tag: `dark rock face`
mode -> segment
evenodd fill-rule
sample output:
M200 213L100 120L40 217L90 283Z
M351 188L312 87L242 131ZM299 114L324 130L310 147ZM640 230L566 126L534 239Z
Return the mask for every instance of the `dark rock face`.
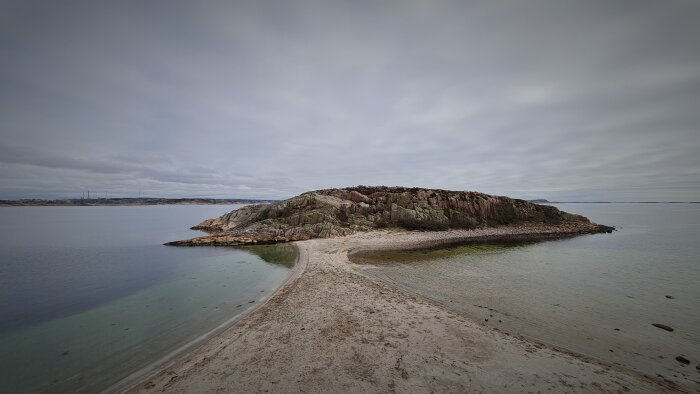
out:
M349 235L355 232L388 227L396 227L413 230L470 229L502 225L533 224L557 225L578 224L590 228L591 232L610 232L612 228L593 224L585 217L560 211L555 207L535 204L522 200L473 192L464 192L428 189L395 187L358 187L320 190L305 193L287 200L270 204L246 206L217 218L207 220L192 228L214 233L209 236L171 243L177 245L272 243Z

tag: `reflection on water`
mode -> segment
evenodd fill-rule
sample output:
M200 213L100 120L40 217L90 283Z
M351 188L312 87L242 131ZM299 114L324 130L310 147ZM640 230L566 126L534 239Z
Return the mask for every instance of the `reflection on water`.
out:
M475 317L484 323L507 332L520 334L655 376L659 374L692 390L700 389L700 375L694 366L700 365L700 270L700 246L697 242L700 231L700 204L679 204L574 204L559 208L591 217L594 221L619 227L616 232L531 244L499 244L469 245L433 250L390 252L357 258L357 262L370 263L364 267L371 274ZM653 323L667 324L675 329L672 333L655 327ZM680 355L692 361L689 367L675 360Z
M292 268L296 261L298 256L296 248L289 244L285 243L280 243L280 244L245 246L241 246L236 249L238 249L253 253L268 263L282 265L288 268Z
M290 245L281 245L244 248L207 247L199 248L182 248L163 246L162 242L190 237L197 234L186 229L205 218L216 216L233 208L216 206L78 207L0 208L0 244L0 328L0 392L92 392L101 390L141 368L164 357L257 304L277 288L288 275L296 257L296 250Z

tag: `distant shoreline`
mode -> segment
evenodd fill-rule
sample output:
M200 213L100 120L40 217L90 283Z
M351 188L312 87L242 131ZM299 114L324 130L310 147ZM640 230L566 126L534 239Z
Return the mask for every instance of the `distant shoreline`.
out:
M280 200L236 199L192 198L167 198L147 197L145 198L108 198L86 199L26 199L0 200L0 207L45 206L141 206L164 205L223 205L246 204L266 204L276 202ZM700 201L637 201L621 202L599 201L559 201L537 200L525 200L537 204L700 204Z
M8 200L0 200L0 206L8 207L11 206L135 206L158 205L222 205L245 204L262 204L274 202L277 200L236 199L187 198L156 198L146 197L144 198L109 198L87 199L30 199Z
M540 203L544 204L699 204L700 201L639 201L619 202L597 201L548 201Z

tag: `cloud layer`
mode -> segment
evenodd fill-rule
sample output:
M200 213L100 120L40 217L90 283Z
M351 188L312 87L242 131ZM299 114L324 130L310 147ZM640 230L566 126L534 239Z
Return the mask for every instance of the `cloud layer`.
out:
M700 23L700 2L673 0L664 2L550 1L511 2L395 1L368 2L276 1L224 2L4 2L0 12L0 198L79 196L85 190L112 196L197 196L283 198L311 189L360 184L409 185L484 192L518 197L566 200L700 200Z

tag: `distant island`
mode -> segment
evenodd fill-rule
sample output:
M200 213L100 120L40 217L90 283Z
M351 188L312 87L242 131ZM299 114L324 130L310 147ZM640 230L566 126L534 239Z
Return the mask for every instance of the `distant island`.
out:
M127 206L150 205L221 205L244 204L262 204L275 202L277 200L235 199L192 198L161 198L143 197L141 198L110 198L88 199L81 198L73 199L28 199L6 200L0 200L0 206Z

